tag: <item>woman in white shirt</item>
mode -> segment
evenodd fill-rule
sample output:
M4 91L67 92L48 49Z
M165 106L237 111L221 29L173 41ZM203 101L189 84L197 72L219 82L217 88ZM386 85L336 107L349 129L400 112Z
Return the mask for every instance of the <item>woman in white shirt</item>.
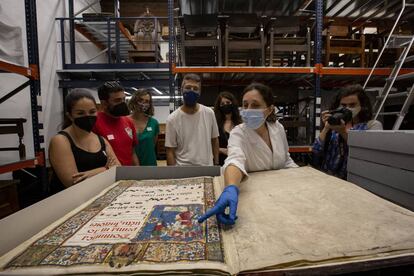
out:
M283 127L276 119L273 102L273 95L271 90L268 86L258 83L253 83L244 89L241 115L244 123L237 126L231 131L228 146L228 156L223 167L225 182L226 186L213 208L207 211L204 215L199 218L200 223L212 215L216 215L219 222L225 224L234 224L237 217L236 215L240 182L249 172L290 168L298 167L291 158L288 151L288 145L285 132ZM225 214L225 210L228 205L230 210L229 214Z

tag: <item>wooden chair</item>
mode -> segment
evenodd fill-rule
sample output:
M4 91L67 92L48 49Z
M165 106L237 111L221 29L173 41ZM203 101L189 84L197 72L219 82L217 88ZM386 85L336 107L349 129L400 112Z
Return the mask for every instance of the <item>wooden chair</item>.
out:
M352 29L349 25L335 24L335 21L329 23L329 25L326 29L325 42L325 66L329 66L329 61L333 61L337 67L342 60L341 57L331 60L331 56L334 54L342 54L348 59L344 64L352 66L352 63L346 62L353 56L357 56L359 59L359 63L360 67L365 67L365 36L363 32L363 28L360 29L358 34L356 33L351 33Z
M288 65L293 66L300 64L309 67L311 58L311 40L310 27L299 17L290 16L282 17L278 17L270 23L269 38L270 50L269 65L273 67L274 59L274 55L278 56L282 63L287 56ZM301 55L305 52L305 63L301 62Z
M0 135L3 134L16 134L18 135L19 143L18 147L2 147L1 146L0 151L18 151L19 153L19 158L23 160L26 156L25 145L23 144L23 140L24 132L23 125L27 120L23 118L3 118L1 119L0 120Z
M199 65L215 65L222 66L222 60L221 30L219 24L217 14L202 14L200 15L184 15L181 19L181 33L180 37L181 47L180 51L181 57L181 62L183 66L190 65L194 66Z
M255 14L230 14L226 21L224 44L225 44L225 65L258 65L265 66L265 46L264 25L262 20Z

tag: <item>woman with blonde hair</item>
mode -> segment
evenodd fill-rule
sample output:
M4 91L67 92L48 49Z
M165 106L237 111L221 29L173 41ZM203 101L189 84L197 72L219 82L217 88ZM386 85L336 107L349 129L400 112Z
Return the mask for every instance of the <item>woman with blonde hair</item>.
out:
M128 106L132 113L130 117L134 123L137 133L138 144L135 148L135 151L138 157L141 166L157 166L156 147L159 131L159 124L157 120L152 117L154 114L154 110L151 93L146 89L138 89L132 96L128 104Z

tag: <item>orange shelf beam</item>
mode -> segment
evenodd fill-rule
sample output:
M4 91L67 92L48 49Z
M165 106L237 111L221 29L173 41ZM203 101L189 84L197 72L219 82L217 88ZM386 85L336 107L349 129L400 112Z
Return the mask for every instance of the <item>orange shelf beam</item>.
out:
M312 151L312 147L310 146L293 146L289 147L289 152L292 153L311 153Z
M43 152L40 152L36 153L36 161L35 165L40 166L44 166L46 165L45 158L45 153Z
M16 162L11 162L7 164L0 165L0 174L8 172L12 172L18 170L31 167L35 167L37 163L36 158L32 158L34 159L18 160L14 161Z
M29 67L25 67L9 63L2 61L0 61L0 71L5 71L10 73L14 73L25 76L32 79L39 79L38 68L36 65L29 65Z
M340 75L361 76L365 76L369 75L371 68L346 68L324 67L320 65L316 65L315 67L189 67L181 66L179 67L173 66L173 73L247 73L292 74L308 74L331 75ZM390 75L392 68L378 68L374 70L373 75L382 76L386 76ZM399 74L404 74L414 72L414 68L402 68Z
M45 164L45 159L44 154L45 153L41 152L36 154L36 156L37 157L20 160L12 161L8 163L0 165L0 174L11 172L22 169L27 168L33 168L37 166L44 166Z

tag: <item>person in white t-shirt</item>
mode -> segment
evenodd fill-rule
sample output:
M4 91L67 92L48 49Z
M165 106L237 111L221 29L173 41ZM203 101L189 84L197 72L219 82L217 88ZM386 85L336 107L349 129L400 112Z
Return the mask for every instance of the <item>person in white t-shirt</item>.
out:
M177 165L184 166L188 165L207 166L217 165L219 162L219 142L218 138L219 134L217 124L213 110L197 102L201 93L201 80L199 76L195 74L187 74L184 77L181 87L184 101L183 105L168 116L166 124L166 134L165 143L167 159L167 165L172 166Z

